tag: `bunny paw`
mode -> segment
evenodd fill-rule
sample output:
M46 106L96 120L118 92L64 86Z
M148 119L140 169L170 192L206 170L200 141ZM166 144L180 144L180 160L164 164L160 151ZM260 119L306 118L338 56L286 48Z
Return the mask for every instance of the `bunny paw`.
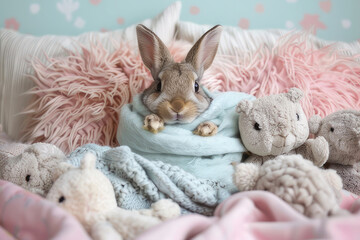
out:
M143 128L146 130L151 132L155 134L164 129L164 123L163 119L161 119L158 115L154 114L150 114L145 117Z
M192 132L196 135L207 137L208 136L212 136L216 134L218 129L216 125L214 123L210 122L206 122L202 123Z

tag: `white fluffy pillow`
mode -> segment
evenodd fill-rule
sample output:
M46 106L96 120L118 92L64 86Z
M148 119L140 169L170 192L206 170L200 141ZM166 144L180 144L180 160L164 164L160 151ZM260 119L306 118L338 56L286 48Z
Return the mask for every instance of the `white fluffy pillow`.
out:
M35 58L39 59L43 62L47 62L45 54L49 57L63 57L68 55L67 49L73 49L75 45L72 43L75 41L83 43L85 45L92 41L100 41L104 47L111 51L113 46L111 43L112 39L128 41L137 50L136 29L136 25L133 25L128 28L105 33L95 32L90 32L74 37L49 35L41 37L35 37L4 29L0 30L0 123L3 127L3 130L11 137L17 140L21 137L22 125L25 115L18 115L28 106L31 101L31 96L23 94L34 86L29 76L33 75L33 70L31 66L30 61ZM147 19L141 23L145 25L154 31L165 43L169 43L173 38L175 30L175 24L178 22L181 10L181 2L175 2L153 19Z
M224 25L219 47L218 54L233 55L239 55L239 53L245 53L257 51L261 46L265 45L271 47L275 45L280 37L291 32L284 30L275 29L263 30L244 30L238 27L225 26ZM209 25L201 25L190 22L178 22L176 25L176 39L189 41L191 43L195 43L198 38L213 26ZM358 41L355 41L350 43L344 42L337 42L335 49L341 49L343 53L349 56L360 53L360 45ZM321 39L313 35L308 36L313 45L318 49L335 42Z

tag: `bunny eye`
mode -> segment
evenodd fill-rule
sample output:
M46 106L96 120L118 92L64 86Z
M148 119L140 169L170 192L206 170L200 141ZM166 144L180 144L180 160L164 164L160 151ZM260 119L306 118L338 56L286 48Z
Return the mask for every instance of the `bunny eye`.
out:
M334 132L334 128L332 126L330 129L331 132Z
M161 82L162 81L159 81L156 87L156 91L160 92L161 90L161 85L162 87Z
M254 128L255 130L260 131L261 130L260 125L256 122L255 121Z
M25 177L26 182L29 182L31 178L31 175L26 175L26 179Z
M196 82L195 81L194 87L196 94L199 90L199 84Z
M298 113L296 113L297 119L298 122L300 119L300 117Z
M61 196L58 200L59 203L61 203L65 201L66 200L64 196Z

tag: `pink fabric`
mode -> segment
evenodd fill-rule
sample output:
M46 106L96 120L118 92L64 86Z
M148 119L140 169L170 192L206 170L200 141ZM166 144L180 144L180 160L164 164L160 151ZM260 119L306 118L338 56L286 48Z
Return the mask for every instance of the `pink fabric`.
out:
M337 110L350 108L360 110L360 56L355 56L347 57L331 45L318 49L308 41L308 35L291 33L278 39L276 44L271 47L265 45L256 52L246 53L237 53L237 56L217 56L211 68L205 72L203 83L211 90L226 91L240 91L248 93L258 97L284 92L293 87L297 87L304 91L305 96L302 101L302 105L308 118L315 114L319 114L323 117Z
M31 193L26 191L12 183L0 180L0 239L3 240L18 239L37 240L48 239L59 240L65 239L69 240L90 239L89 237L79 222L72 216L54 204Z
M300 214L283 201L274 195L270 193L262 191L252 191L250 192L244 192L233 195L218 206L213 217L206 217L194 214L188 215L169 221L149 230L138 237L137 240L162 239L164 235L169 239L175 240L186 239L206 240L237 239L272 239L281 240L290 239L294 240L315 239L358 239L360 235L360 201L349 195L343 197L348 201L352 203L347 208L353 211L352 215L341 217L335 217L323 219L310 219Z
M121 42L111 54L99 44L88 47L81 46L82 53L78 52L69 52L70 56L63 58L49 58L49 63L45 64L38 61L34 62L35 75L33 79L37 87L30 92L36 95L38 99L25 111L30 115L25 123L26 129L22 140L30 143L39 142L53 143L67 153L86 143L96 143L102 145L117 146L116 131L118 124L118 112L121 107L130 101L134 95L140 92L152 82L151 75L143 64L139 55L125 44ZM264 46L255 52L249 53L239 52L233 55L217 55L213 64L205 73L202 83L212 91L240 91L252 94L258 97L287 91L290 87L297 87L305 91L305 99L301 102L308 118L315 113L324 116L337 110L347 108L360 109L360 64L357 60L359 56L345 57L340 50L335 50L330 46L319 49L309 43L307 34L293 34L279 39L274 47ZM191 46L187 43L181 42L174 42L169 47L177 62L182 60Z

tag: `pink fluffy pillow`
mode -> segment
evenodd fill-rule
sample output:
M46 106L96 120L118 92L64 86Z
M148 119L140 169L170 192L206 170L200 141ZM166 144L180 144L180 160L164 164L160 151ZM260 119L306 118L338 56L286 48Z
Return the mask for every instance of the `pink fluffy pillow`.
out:
M121 107L130 101L135 94L140 92L151 83L151 76L143 64L139 55L125 44L119 44L114 52L110 53L99 44L88 47L81 46L82 53L70 52L68 57L56 59L52 58L48 59L50 63L46 65L38 61L34 62L33 66L36 72L33 78L37 87L30 92L36 95L36 100L28 109L26 113L30 114L26 122L26 131L22 140L28 142L46 142L55 144L65 152L69 152L82 145L88 143L113 146L117 146L116 134L118 123L118 112ZM360 109L360 64L357 60L357 56L346 57L339 51L330 46L317 49L310 44L306 35L294 34L279 39L274 47L264 46L254 53L238 53L234 56L224 55L217 55L212 66L204 75L203 84L211 90L224 91L240 91L249 93L259 97L286 91L292 87L298 87L304 91L305 97L302 103L308 117L316 113L323 116L340 109L347 108ZM169 48L176 61L182 60L191 46L187 43L181 42L173 42Z
M270 47L266 45L254 52L246 53L237 53L236 56L217 56L211 68L205 72L203 83L211 90L224 91L242 91L253 95L257 97L284 92L293 86L303 90L305 94L302 105L307 116L309 117L315 114L319 114L323 117L337 110L349 108L360 110L360 54L357 56L345 56L341 50L336 50L336 45L331 45L318 49L309 39L309 35L302 33L291 33L278 39L275 45Z
M118 122L118 112L122 105L129 102L134 95L149 85L149 76L139 56L135 55L126 44L119 44L114 52L110 53L98 43L87 48L81 45L82 53L69 51L69 56L62 58L48 58L49 64L45 65L39 61L32 62L36 73L32 78L36 86L30 93L36 95L36 99L28 108L26 113L30 115L25 123L26 128L22 140L28 142L45 142L54 144L66 152L70 152L77 147L87 143L96 143L102 145L117 146L116 134Z
M67 153L86 143L95 143L101 145L118 146L116 135L118 124L118 112L123 105L131 101L132 97L151 84L151 75L144 65L139 55L125 43L119 43L111 53L100 44L92 44L89 48L79 44L81 51L69 51L69 56L61 58L48 58L49 63L45 64L36 60L32 64L36 74L31 78L37 86L28 93L35 95L36 99L24 112L28 116L25 122L25 130L21 140L28 143L43 142L54 144ZM189 48L189 43L175 42L169 48L175 59L179 61Z

